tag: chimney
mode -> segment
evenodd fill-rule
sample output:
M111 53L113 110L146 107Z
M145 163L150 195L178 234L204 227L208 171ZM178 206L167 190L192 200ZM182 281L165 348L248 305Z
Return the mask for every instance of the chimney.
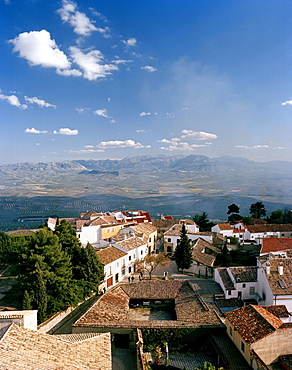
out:
M271 263L267 262L266 267L266 274L270 274L270 264Z
M279 275L283 275L283 264L281 261L278 266L278 271Z

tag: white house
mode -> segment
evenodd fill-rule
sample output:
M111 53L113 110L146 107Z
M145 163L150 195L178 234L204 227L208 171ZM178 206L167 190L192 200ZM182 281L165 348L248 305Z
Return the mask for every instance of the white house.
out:
M114 285L120 281L124 276L128 274L128 257L127 253L116 248L112 246L103 249L97 252L99 258L104 267L104 284L99 288L101 289L105 288L106 289Z
M258 272L258 304L261 305L279 305L277 304L285 305L290 313L292 314L292 256L291 252L286 252L287 257L282 257L279 255L270 254L267 259L267 256L258 259L258 263L259 267Z
M123 252L127 254L127 260L126 264L128 269L128 273L132 273L135 272L135 262L138 260L144 259L148 252L148 248L146 243L140 238L136 236L132 236L132 237L126 239L115 243L113 246Z
M238 267L224 267L216 268L214 276L215 281L220 285L224 293L226 299L235 298L246 300L256 300L257 284L258 286L257 277L257 273L258 267L254 266L249 267L242 266Z
M164 245L164 253L172 253L174 252L179 241L181 236L182 226L184 220L181 220L181 224L176 224L171 227L166 231L165 231L163 235ZM214 242L213 241L213 233L209 232L199 232L199 228L193 221L192 224L185 224L188 238L193 245L196 241L200 238L210 243Z

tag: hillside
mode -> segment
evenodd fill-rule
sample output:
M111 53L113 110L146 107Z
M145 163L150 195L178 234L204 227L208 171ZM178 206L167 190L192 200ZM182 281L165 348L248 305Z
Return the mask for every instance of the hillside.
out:
M162 156L127 157L121 160L81 160L45 163L22 163L0 166L0 194L4 203L0 208L0 216L5 214L3 207L12 210L15 206L7 205L7 199L17 200L30 198L32 209L28 211L29 215L39 215L43 212L56 213L63 211L60 205L52 207L48 206L50 200L55 204L51 199L71 199L75 202L85 202L89 208L97 207L105 198L109 209L125 208L143 208L155 213L193 214L206 210L212 218L225 218L228 204L235 203L240 205L242 214L248 214L249 205L258 199L264 202L268 211L279 208L290 207L292 203L292 162L277 161L260 163L241 158L230 157L212 158L198 155L180 156ZM47 203L46 208L39 204L37 213L32 204L34 199Z

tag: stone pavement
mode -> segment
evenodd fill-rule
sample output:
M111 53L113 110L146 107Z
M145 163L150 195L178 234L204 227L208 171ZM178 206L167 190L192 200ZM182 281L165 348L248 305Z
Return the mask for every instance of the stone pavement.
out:
M112 370L137 370L136 355L135 350L130 349L126 349L116 348L112 350Z

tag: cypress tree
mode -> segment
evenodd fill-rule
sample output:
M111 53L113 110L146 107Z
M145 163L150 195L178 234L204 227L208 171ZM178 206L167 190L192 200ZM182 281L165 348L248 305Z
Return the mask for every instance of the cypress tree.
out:
M47 317L47 297L47 293L45 284L42 278L41 272L38 266L37 269L36 273L35 290L35 304L36 308L38 311L38 322L40 323L44 322Z
M23 298L22 309L25 310L32 310L32 298L28 292L29 291L25 290Z
M188 238L186 228L184 223L182 227L180 239L178 242L178 244L174 253L174 257L177 267L177 268L182 270L182 272L186 269L190 268L192 264L193 260L192 259L192 246L191 246Z

